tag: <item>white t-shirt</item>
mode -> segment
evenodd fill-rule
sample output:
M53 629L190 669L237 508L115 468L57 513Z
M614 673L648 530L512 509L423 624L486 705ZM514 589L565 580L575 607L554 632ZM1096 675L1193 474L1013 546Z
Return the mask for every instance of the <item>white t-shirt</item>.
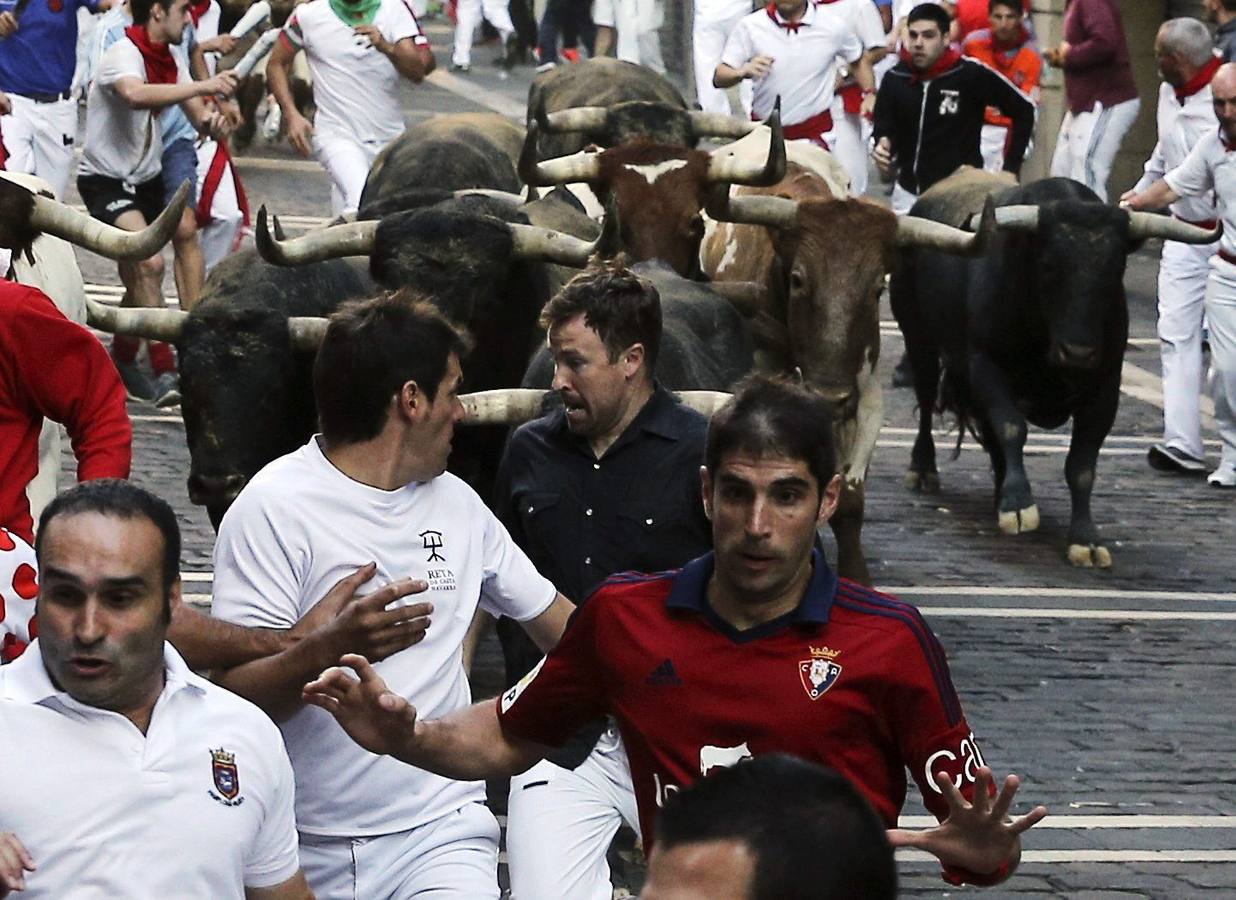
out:
M880 15L879 9L872 0L821 0L816 5L823 15L840 15L859 37L865 49L881 48L886 46L887 38Z
M114 88L115 83L124 77L136 77L145 84L147 78L144 60L137 46L127 37L118 41L103 52L88 95L85 145L79 171L83 175L103 175L135 186L157 177L161 170L162 143L157 118L149 109L133 109L123 101ZM178 83L186 83L192 78L177 58Z
M813 3L808 3L802 20L794 27L786 28L778 12L762 9L740 20L727 40L720 62L732 68L739 68L756 55L768 55L775 60L768 75L753 82L754 88L752 118L765 119L771 112L777 97L781 97L781 115L784 125L795 125L830 109L833 99L837 68L841 61L854 62L864 53L864 45L845 17L824 12Z
M1218 122L1213 109L1212 89L1207 85L1180 103L1171 84L1162 83L1157 110L1158 140L1150 157L1145 165L1143 176L1135 188L1139 192L1147 189L1167 172L1182 164L1191 150L1208 134L1217 131ZM1184 198L1171 205L1171 212L1178 217L1195 222L1211 220L1216 216L1213 196L1208 193L1195 197Z
M696 22L705 21L724 21L750 13L752 8L751 0L695 0L693 16Z
M403 132L404 122L396 94L401 77L390 60L358 38L350 27L337 17L327 0L312 0L295 8L281 32L295 47L304 49L314 84L314 95L317 108L315 131L341 132L361 141L386 143ZM373 23L391 44L410 37L417 46L429 46L427 41L410 7L402 0L382 0Z
M35 601L37 594L37 563L33 548L20 537L4 528L0 528L0 662L11 661L21 654L32 639L31 632L37 630L35 619Z
M404 602L430 601L435 607L425 639L374 666L392 690L410 699L423 719L437 718L472 702L461 660L461 644L479 602L490 613L527 621L542 613L557 595L554 586L540 574L470 487L450 473L388 492L349 479L324 457L315 437L304 447L265 466L242 492L222 520L215 548L212 613L219 618L247 626L290 628L337 582L371 560L377 563L377 575L361 589L366 593L407 576L429 581L429 590ZM298 828L305 833L332 836L365 836L403 831L435 819L485 795L481 783L453 781L365 751L353 742L326 711L307 705L281 724L296 776Z
M1214 193L1218 215L1222 222L1223 232L1220 242L1221 251L1229 255L1236 255L1236 153L1223 146L1217 126L1201 138L1182 164L1166 174L1164 179L1172 191L1184 197L1195 197Z
M36 641L19 660L0 669L0 832L15 832L39 866L26 876L27 888L21 898L243 898L245 888L270 887L290 879L299 869L291 768L276 727L262 712L248 702L192 673L169 643L164 646L166 681L145 736L121 714L83 705L51 684Z

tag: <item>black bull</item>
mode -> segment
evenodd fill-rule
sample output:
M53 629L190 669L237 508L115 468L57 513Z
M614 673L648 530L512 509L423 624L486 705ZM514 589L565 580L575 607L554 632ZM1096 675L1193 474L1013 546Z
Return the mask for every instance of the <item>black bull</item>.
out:
M1111 566L1111 554L1102 542L1090 510L1098 453L1115 419L1129 322L1123 280L1128 253L1159 227L1103 203L1087 187L1067 179L1053 178L994 194L998 227L992 222L987 255L971 260L920 249L907 252L891 281L891 306L904 336L913 371L920 421L905 484L912 489L935 492L939 486L931 428L933 411L951 411L978 438L992 461L999 530L1010 534L1037 529L1040 520L1022 458L1029 424L1052 429L1074 420L1065 473L1072 500L1072 517L1068 533L1068 559L1077 566ZM914 206L912 214L956 224L963 190L931 189ZM1031 211L1032 218L1014 226L1012 215L1002 220L1000 207Z

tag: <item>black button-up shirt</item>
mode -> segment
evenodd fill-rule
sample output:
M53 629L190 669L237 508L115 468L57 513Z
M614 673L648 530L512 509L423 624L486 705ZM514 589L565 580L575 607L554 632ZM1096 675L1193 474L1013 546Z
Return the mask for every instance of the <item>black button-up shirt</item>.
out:
M562 408L517 429L508 444L496 480L495 513L542 574L551 580L565 596L580 604L606 578L619 571L654 572L677 568L711 549L711 529L703 510L699 477L708 420L680 403L659 384L649 400L615 442L597 459L587 439L570 434ZM516 624L504 620L498 624L506 659L508 684L513 684L537 663L543 655ZM549 758L572 769L586 758L601 731L598 727Z

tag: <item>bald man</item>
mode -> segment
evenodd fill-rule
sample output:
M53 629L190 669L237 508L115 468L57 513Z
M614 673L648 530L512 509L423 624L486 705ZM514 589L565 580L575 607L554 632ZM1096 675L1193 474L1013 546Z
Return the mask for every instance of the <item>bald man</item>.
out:
M1212 102L1219 127L1206 133L1180 164L1142 191L1128 193L1121 204L1133 210L1157 209L1190 197L1199 197L1213 192L1224 231L1215 254L1209 261L1210 269L1205 290L1204 307L1210 329L1210 344L1215 377L1213 393L1222 444L1222 455L1219 465L1208 477L1209 484L1222 488L1236 488L1236 416L1231 405L1236 396L1236 157L1227 151L1236 149L1236 64L1228 63L1218 68L1211 82Z
M1205 475L1199 403L1203 377L1202 328L1204 298L1211 259L1218 245L1190 245L1167 240L1163 245L1158 282L1158 321L1164 397L1164 439L1148 450L1148 463L1157 470L1186 475ZM1213 51L1210 33L1200 21L1188 17L1169 20L1160 27L1154 44L1161 80L1157 112L1158 139L1140 182L1123 199L1147 189L1167 173L1178 167L1205 135L1218 131L1210 83L1222 61ZM1172 216L1200 227L1214 228L1216 216L1213 195L1183 198L1171 205Z

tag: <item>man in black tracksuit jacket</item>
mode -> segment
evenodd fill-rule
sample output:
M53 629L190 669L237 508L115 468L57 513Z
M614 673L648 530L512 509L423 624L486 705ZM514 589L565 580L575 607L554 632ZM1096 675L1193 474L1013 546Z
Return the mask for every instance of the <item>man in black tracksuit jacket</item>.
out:
M964 164L982 168L980 137L986 107L995 107L1012 121L1004 169L1017 174L1033 131L1036 106L1010 82L983 64L964 57L948 44L949 18L943 8L931 2L914 7L907 18L908 41L900 63L886 74L878 92L874 114L874 160L886 180L895 172L899 191L893 192L894 211L904 214L917 196Z

